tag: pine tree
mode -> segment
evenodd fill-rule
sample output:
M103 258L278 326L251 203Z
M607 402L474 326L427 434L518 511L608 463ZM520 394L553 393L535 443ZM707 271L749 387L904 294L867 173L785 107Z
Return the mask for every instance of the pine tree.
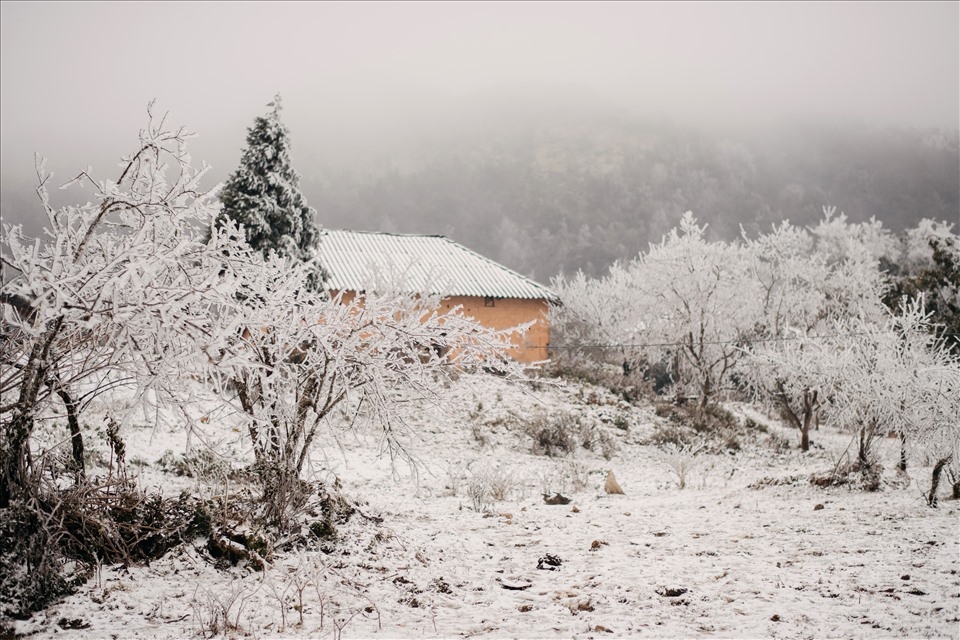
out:
M220 196L223 207L218 223L228 217L243 225L248 243L267 257L274 251L278 255L312 263L319 236L319 229L315 221L316 210L308 205L300 189L300 175L293 169L290 158L289 130L280 121L281 99L278 93L268 105L274 109L265 117L257 117L248 133L239 168L228 178ZM312 284L317 287L322 281L322 270L317 266L313 266Z

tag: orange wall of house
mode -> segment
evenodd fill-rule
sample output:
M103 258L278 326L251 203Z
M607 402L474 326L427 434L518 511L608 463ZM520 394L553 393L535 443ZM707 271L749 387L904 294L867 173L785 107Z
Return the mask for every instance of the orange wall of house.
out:
M443 299L441 307L446 310L461 304L464 315L471 317L483 325L493 329L507 329L531 321L536 321L523 336L515 335L511 338L516 347L508 352L518 362L529 363L547 359L547 347L549 343L549 326L546 314L548 310L548 302L541 299L521 299L511 298L495 299L493 308L485 306L485 299L481 297L455 296Z
M453 296L442 300L441 308L444 312L460 304L463 314L475 319L481 324L492 329L506 329L532 321L536 323L522 336L514 334L511 339L516 346L508 354L520 363L531 363L548 359L547 348L549 343L548 302L542 299L518 299L514 298L494 299L494 307L486 307L484 297ZM355 291L344 291L343 302L349 304L355 297Z

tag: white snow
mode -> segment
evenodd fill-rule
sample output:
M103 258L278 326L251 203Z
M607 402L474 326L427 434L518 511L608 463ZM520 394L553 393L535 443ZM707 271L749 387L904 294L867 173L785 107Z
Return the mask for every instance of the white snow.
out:
M655 447L641 444L662 420L648 407L631 407L601 388L547 381L524 389L490 376L464 375L450 389L449 409L420 408L409 418L416 434L409 444L422 466L417 473L378 454L374 430L363 429L313 457L317 478L340 477L346 497L366 504L340 530L342 541L336 552L278 553L264 573L242 566L217 569L199 540L143 567L104 566L76 594L14 627L35 637L176 638L204 636L325 638L518 637L530 638L607 637L867 637L957 637L960 600L960 503L944 499L939 509L927 508L923 495L930 469L913 460L909 480L888 470L879 493L817 488L806 482L810 473L831 469L849 443L849 436L822 429L813 433L814 448L806 455L796 450L797 436L739 404L730 408L767 425L771 432L790 439L791 450L778 453L765 445L763 435L734 455L715 454L699 460L682 492ZM596 425L618 448L610 459L583 448L563 459L536 455L521 425L539 415L556 415L563 411L580 413L582 423ZM126 433L130 473L140 473L142 484L174 494L183 489L212 491L193 480L160 471L156 462L168 448L178 455L185 449L182 426L132 425ZM244 443L224 422L212 419L203 426L227 461L243 455ZM475 511L471 490L498 479L508 495ZM605 495L602 483L612 469L626 495ZM881 450L886 468L893 470L899 451L894 439ZM567 505L545 505L542 493L559 492L573 500ZM557 570L538 569L538 561L549 553L562 560ZM103 447L91 433L87 447Z

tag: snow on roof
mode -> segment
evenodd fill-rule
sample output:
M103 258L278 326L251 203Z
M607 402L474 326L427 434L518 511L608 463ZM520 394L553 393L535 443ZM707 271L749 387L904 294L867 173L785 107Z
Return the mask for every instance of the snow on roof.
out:
M441 235L415 235L325 229L321 231L318 252L319 262L328 274L327 285L329 289L358 291L370 288L372 283L389 278L407 292L421 292L451 296L470 296L502 298L543 299L559 302L557 295L545 287Z

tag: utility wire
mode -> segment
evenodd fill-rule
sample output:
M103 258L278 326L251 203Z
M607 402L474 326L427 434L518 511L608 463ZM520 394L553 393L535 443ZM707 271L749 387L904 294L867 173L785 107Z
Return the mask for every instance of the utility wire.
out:
M823 340L837 338L852 338L870 335L874 332L860 332L825 334L820 334L812 336L787 336L764 338L721 340L706 340L693 342L692 346L713 345L771 343L790 342L804 340ZM692 344L684 341L668 342L633 343L617 344L593 344L565 345L529 346L523 347L530 349L565 350L594 349L616 349L662 347L684 347ZM960 337L960 333L948 333L939 335L939 339Z

